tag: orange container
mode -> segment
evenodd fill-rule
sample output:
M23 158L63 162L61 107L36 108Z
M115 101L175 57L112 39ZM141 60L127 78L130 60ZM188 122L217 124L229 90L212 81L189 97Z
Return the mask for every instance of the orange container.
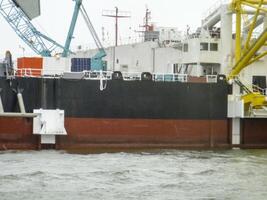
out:
M17 61L18 72L17 75L20 76L41 76L41 71L43 68L43 58L37 57L21 57L23 58L18 58Z

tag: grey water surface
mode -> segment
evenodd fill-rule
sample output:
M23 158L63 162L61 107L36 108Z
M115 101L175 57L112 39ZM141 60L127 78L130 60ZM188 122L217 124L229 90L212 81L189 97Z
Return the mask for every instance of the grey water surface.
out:
M203 200L223 199L244 200L267 200L267 150L240 150L218 151L186 151L168 150L162 151L130 153L116 153L90 154L86 155L78 154L71 154L61 151L56 151L0 152L0 200L15 200L19 199L28 200L55 200L114 199L166 200L182 199Z

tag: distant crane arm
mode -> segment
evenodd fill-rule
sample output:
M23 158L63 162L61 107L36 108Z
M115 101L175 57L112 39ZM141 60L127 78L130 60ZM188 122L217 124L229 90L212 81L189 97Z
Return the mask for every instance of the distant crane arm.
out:
M51 53L57 48L65 49L64 48L64 47L53 40L47 36L46 36L42 34L37 30L23 11L16 5L14 1L10 0L0 0L0 11L1 15L5 18L12 28L21 39L36 53L43 56L51 56ZM69 52L68 48L65 50Z
M64 50L62 56L63 57L67 57L69 52L67 51L70 49L70 45L73 37L73 35L75 28L78 17L79 11L82 4L82 0L75 0L75 6L73 14L71 23L69 29L67 37L65 43Z
M82 4L80 9L83 17L87 26L90 31L93 38L98 49L100 50L104 50L104 48L97 34L89 17L83 5Z
M98 53L93 57L91 59L91 68L94 70L102 70L105 68L104 63L102 60L106 55L105 49L104 48L97 34L89 17L83 5L82 4L80 10L87 26L89 30L90 31L93 38L98 49Z

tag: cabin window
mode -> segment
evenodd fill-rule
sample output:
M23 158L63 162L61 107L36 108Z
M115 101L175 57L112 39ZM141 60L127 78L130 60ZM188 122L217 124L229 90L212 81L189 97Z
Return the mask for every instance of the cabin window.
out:
M186 52L188 52L188 43L184 43L183 47L183 51Z
M208 51L208 43L200 43L200 51Z
M253 88L254 90L254 92L260 92L262 91L259 91L261 87L261 89L266 89L267 87L266 80L266 76L253 76L252 83L253 85L258 86Z
M218 44L216 43L210 43L210 51L218 51Z

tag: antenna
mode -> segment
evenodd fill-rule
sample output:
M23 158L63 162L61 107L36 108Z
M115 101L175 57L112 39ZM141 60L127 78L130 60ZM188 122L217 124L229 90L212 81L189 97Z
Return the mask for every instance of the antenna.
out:
M126 11L119 11L118 7L115 7L115 11L113 10L103 10L102 15L102 16L106 17L110 17L115 18L115 46L118 46L118 19L121 18L129 18L131 17L130 12Z

